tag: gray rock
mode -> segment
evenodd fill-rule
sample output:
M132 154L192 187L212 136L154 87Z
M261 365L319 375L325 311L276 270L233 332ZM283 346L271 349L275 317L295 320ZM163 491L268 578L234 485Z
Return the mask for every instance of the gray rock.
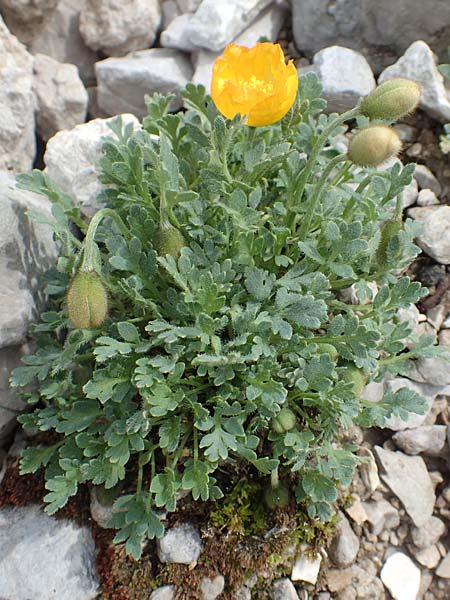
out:
M160 561L166 563L172 563L191 564L197 561L201 553L203 546L202 542L197 530L190 524L186 523L169 529L161 539L157 540L157 551Z
M444 359L434 357L432 358L421 358L417 360L412 364L408 374L410 378L420 382L430 384L436 386L446 386L450 384L450 376L449 363Z
M77 67L72 64L61 64L50 57L42 54L36 54L34 62L34 88L37 100L37 125L40 136L46 141L61 129L70 129L85 121L88 103L88 95L79 76Z
M0 448L7 440L9 435L16 425L16 418L22 411L26 405L25 401L19 397L17 393L10 387L9 380L11 373L16 367L20 366L21 357L24 353L24 347L17 346L0 349Z
M0 9L8 23L11 19L23 23L30 23L41 20L56 7L58 0L0 0Z
M200 588L201 596L202 600L214 600L220 596L224 589L225 585L225 580L222 575L218 575L212 579L207 577L203 578L200 584Z
M35 119L34 115L35 101L33 90L33 58L19 41L9 32L0 16L0 85L0 104L1 108L0 127L0 170L7 170L13 172L18 172L30 169L33 163L35 152L35 139L34 135Z
M161 27L163 31L169 26L173 19L181 14L181 12L177 3L176 0L166 0L161 4L162 18Z
M367 520L370 524L372 533L377 536L384 530L391 530L397 528L400 523L400 517L397 509L384 499L376 501L361 502L367 516Z
M332 46L322 50L314 55L313 62L313 70L317 75L323 87L322 95L327 101L327 111L341 113L356 106L362 96L368 95L375 87L376 83L371 68L363 55L351 49L339 46Z
M448 552L444 559L441 562L435 572L438 577L445 579L450 579L450 552Z
M406 49L408 45L419 39L427 41L439 53L441 59L445 59L450 33L450 16L447 0L430 0L425 3L418 0L398 0L394 3L390 0L341 0L337 2L330 0L292 0L294 38L298 48L307 53L313 53L323 48L336 43L360 50L366 50L369 58L377 68L387 63L386 58L397 56Z
M417 182L420 189L429 189L433 191L437 195L435 196L440 196L442 190L441 185L429 168L424 165L417 164L415 167L414 178Z
M434 545L417 551L415 548L412 552L415 559L418 562L423 566L429 569L434 569L439 563L441 559L441 555L437 546Z
M161 34L160 39L160 43L162 47L177 49L183 51L190 52L198 48L192 43L188 34L188 25L192 17L192 13L184 13L176 17L175 16L168 26Z
M270 596L272 600L300 600L296 590L293 584L289 578L284 578L278 580L274 582L272 588L270 592Z
M157 48L135 52L121 58L109 58L96 63L96 71L98 82L98 104L106 113L113 115L123 112L130 112L141 118L146 116L147 112L144 98L146 94L151 95L156 92L163 94L178 92L182 88L191 80L193 71L191 64L184 54L176 50ZM172 111L182 106L179 98L172 105Z
M395 433L392 439L398 447L406 453L410 455L424 454L429 455L438 455L444 447L446 441L447 431L447 427L443 425L433 425L431 426L422 426L415 429L402 431Z
M162 16L159 0L86 0L85 4L81 11L79 26L80 32L87 46L96 51L100 50L108 56L122 56L130 52L147 48L153 45L160 25Z
M412 205L417 201L418 193L418 185L416 180L412 179L411 183L406 186L403 191L402 194L403 208L406 208Z
M437 544L440 539L444 534L446 529L444 522L436 517L432 516L425 524L420 527L411 527L411 538L414 545L421 550Z
M382 581L389 591L394 600L416 600L420 586L421 574L420 570L407 555L401 552L395 552L384 563L380 576Z
M442 264L450 264L450 206L431 206L427 207L419 207L410 209L409 214L412 218L420 222L424 231L417 236L417 243L422 249L427 254Z
M45 171L54 181L60 190L68 194L81 206L84 213L88 216L92 216L99 206L96 201L97 196L103 188L98 179L98 171L96 165L102 154L102 145L105 138L113 134L107 123L113 119L95 119L85 124L81 124L69 131L60 131L48 141L44 158L46 166ZM124 125L131 123L136 131L140 127L139 122L132 114L121 115Z
M92 519L102 528L107 528L107 525L112 516L113 512L113 507L112 503L106 504L100 501L100 500L96 485L90 489L90 511Z
M98 582L95 570L95 548L90 532L85 528L78 528L71 522L64 520L57 520L43 513L39 506L27 506L18 508L1 508L0 513L0 546L2 550L0 557L0 591L2 598L13 600L92 600L98 596Z
M420 191L417 198L417 202L418 206L427 206L438 205L440 202L435 193L431 190L425 188Z
M264 8L271 4L272 0L236 0L232 3L227 0L203 0L190 21L188 28L188 35L193 43L197 46L211 51L218 52L222 50L259 15Z
M153 591L148 600L175 600L175 594L173 585L167 585L160 587Z
M444 82L443 76L437 69L434 55L430 47L424 42L420 40L415 42L407 49L405 53L395 64L388 67L382 72L379 78L379 83L397 77L405 77L413 80L420 84L421 88L421 94L420 107L434 118L444 123L450 121L450 102L448 98Z
M30 325L43 301L42 288L39 280L41 276L53 263L56 257L56 248L50 227L31 220L26 214L28 210L36 210L50 216L50 202L42 197L32 193L16 189L14 181L10 176L0 173L0 241L0 348L7 346L20 344L24 342Z
M350 523L342 512L339 512L339 521L336 528L336 534L331 543L329 550L329 554L331 559L337 567L344 568L353 563L358 553L360 544L359 540L351 527Z
M201 0L177 0L177 4L179 8L180 11L184 13L189 12L195 12L201 3Z
M409 456L401 452L392 452L375 445L375 451L385 472L381 475L383 480L402 503L406 511L418 528L426 524L433 513L434 505L436 500L433 485L424 460L418 456Z

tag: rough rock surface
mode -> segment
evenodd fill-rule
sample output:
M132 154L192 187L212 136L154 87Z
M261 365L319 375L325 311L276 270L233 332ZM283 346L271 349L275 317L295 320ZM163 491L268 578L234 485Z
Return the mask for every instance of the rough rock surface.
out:
M272 600L299 600L299 597L294 586L291 581L287 578L283 578L275 582L272 587L271 591L270 596Z
M218 575L213 578L204 577L200 584L200 588L201 596L202 600L214 600L220 596L224 589L225 585L225 580L222 575Z
M411 527L411 538L414 545L418 548L423 549L428 548L436 544L444 534L446 529L444 522L436 517L432 516L422 527Z
M197 530L190 524L186 523L169 529L161 539L157 540L157 550L160 561L166 563L174 563L191 564L197 561L202 551L203 545Z
M87 0L80 14L80 32L86 44L93 50L100 50L108 56L121 56L133 51L147 48L153 45L161 22L161 10L159 0Z
M96 63L96 72L98 80L98 104L108 114L113 115L123 112L130 112L141 118L147 114L144 98L146 94L151 95L156 92L164 94L177 92L189 82L192 76L192 66L184 54L176 50L156 48L136 52L120 58L109 58ZM171 109L175 110L181 106L179 99L173 102Z
M37 54L34 61L34 88L37 100L37 125L40 136L46 141L60 130L65 129L70 129L85 121L88 103L88 94L79 76L77 67L72 64L65 64L59 63L47 55Z
M264 8L271 4L272 0L236 0L232 3L227 0L203 0L191 20L188 27L188 36L195 45L215 52L219 52L253 21Z
M58 0L0 0L0 11L5 14L8 23L9 19L13 19L23 23L27 23L42 19L42 18L56 7Z
M315 585L317 581L322 561L322 557L319 553L315 558L311 558L308 554L302 553L296 559L292 568L291 577L291 581L304 581Z
M429 455L436 455L440 453L444 447L446 441L447 431L447 427L443 425L432 425L430 426L424 426L414 429L397 432L393 437L395 444L406 453L410 455L424 454Z
M385 472L382 476L383 480L404 505L405 509L417 527L425 525L433 514L434 505L436 500L432 482L428 473L425 463L420 456L409 456L401 452L392 452L375 445L375 451Z
M379 78L379 83L386 81L395 77L405 77L416 81L421 87L421 92L420 107L428 113L434 118L444 123L450 121L450 103L444 83L443 75L437 69L434 55L430 47L424 42L420 40L413 43L406 51L404 55L400 57L396 63L386 68L381 74Z
M339 46L332 46L322 50L314 55L313 62L314 71L317 75L323 87L323 96L327 101L327 112L343 112L356 106L361 97L370 93L375 87L376 83L371 68L363 55L353 50Z
M450 206L429 206L427 207L417 207L409 210L409 215L421 223L423 230L417 237L417 243L422 249L427 254L442 264L450 264Z
M95 119L85 124L81 124L69 131L61 131L49 140L44 157L46 167L45 171L62 191L68 194L81 205L84 212L90 217L98 207L96 197L102 188L98 180L98 172L95 164L101 156L103 140L106 136L111 136L112 132L108 125L111 119ZM125 114L121 115L124 125L131 122L135 130L141 126L138 121L133 115Z
M394 529L400 525L400 517L397 509L385 499L380 500L376 501L363 502L362 505L367 516L367 520L371 526L371 532L375 535L379 535L384 529Z
M97 596L98 583L95 571L95 548L90 532L84 528L78 528L71 522L55 519L44 514L39 506L28 506L17 508L1 508L0 513L0 588L1 597L10 600L94 600Z
M417 182L418 186L422 189L429 189L434 192L436 196L440 196L442 190L440 182L438 180L428 167L421 164L417 164L415 168L414 174L414 178Z
M395 552L386 560L381 571L381 578L384 584L388 589L394 600L416 600L419 590L421 577L420 570L407 555L401 552Z
M339 515L339 521L336 528L336 534L331 543L329 550L329 554L334 564L338 567L343 568L348 566L353 563L358 553L360 544L358 539L345 515L340 512Z
M175 600L174 585L167 585L156 589L150 594L149 600Z
M50 214L50 201L29 192L16 189L14 181L9 175L0 173L0 343L0 347L24 343L29 326L36 314L36 309L42 302L42 289L39 278L52 264L56 256L56 247L49 227L31 220L26 214L28 210L34 210Z
M0 170L8 170L14 172L31 169L35 153L35 137L34 133L35 119L34 115L35 103L32 80L33 76L33 58L19 41L9 32L0 16L0 105L1 109L0 120Z
M13 346L0 349L0 449L7 440L16 423L16 418L25 407L25 403L11 388L9 384L9 380L12 370L20 365L20 360L25 349L20 346ZM2 470L1 465L2 462L0 458L0 471Z
M450 13L447 0L429 0L425 2L418 0L396 0L394 4L389 0L340 0L336 2L332 0L292 0L293 22L293 33L297 46L304 51L313 53L325 47L336 43L360 50L370 48L367 54L375 65L382 65L384 56L389 55L391 50L397 54L404 51L409 44L419 39L429 42L440 54L440 59L445 59L450 33Z
M162 47L177 49L188 52L198 49L190 39L188 32L188 26L193 15L189 13L184 13L175 17L161 34L160 39L160 43Z

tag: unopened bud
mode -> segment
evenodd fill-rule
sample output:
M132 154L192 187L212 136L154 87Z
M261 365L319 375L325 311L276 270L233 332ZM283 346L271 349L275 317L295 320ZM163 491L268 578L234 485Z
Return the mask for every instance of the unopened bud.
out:
M396 120L414 111L418 104L420 99L420 86L414 81L408 79L398 78L394 78L379 85L376 89L363 99L359 107L362 114L372 119L383 119Z
M297 420L296 416L293 411L287 408L282 408L278 414L272 421L272 430L277 433L282 434L287 432L291 430L296 426Z
M275 487L269 486L265 489L264 494L264 499L268 507L272 510L279 508L284 508L288 506L290 500L290 496L288 488L284 484L280 483Z
M100 326L104 321L107 316L108 308L108 302L106 290L99 276L96 272L92 271L87 272L79 271L72 280L68 289L66 299L68 315L70 320L75 328L84 329L94 329Z
M186 240L180 231L171 225L167 225L160 228L154 234L153 244L157 252L160 256L164 256L168 254L175 258L179 257L182 248L186 246Z
M402 144L400 139L396 132L390 127L381 126L370 126L360 130L351 138L348 148L348 158L354 163L360 166L367 167L374 167L378 166L390 158L394 157L400 152Z

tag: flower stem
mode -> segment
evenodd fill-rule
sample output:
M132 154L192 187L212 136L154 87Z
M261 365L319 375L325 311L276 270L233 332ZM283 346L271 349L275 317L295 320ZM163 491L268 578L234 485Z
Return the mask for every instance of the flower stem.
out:
M129 239L131 234L117 213L111 209L107 208L103 208L97 212L91 220L83 243L84 251L83 260L79 271L88 272L95 271L95 259L97 246L95 242L95 235L98 227L102 219L106 217L112 218L124 236Z

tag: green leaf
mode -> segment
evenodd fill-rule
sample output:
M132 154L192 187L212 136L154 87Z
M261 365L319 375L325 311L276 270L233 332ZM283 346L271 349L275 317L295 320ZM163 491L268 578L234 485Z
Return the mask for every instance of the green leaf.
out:
M305 473L301 479L301 483L305 493L309 495L314 502L328 502L332 503L336 501L337 495L337 490L335 485L331 479L319 472L310 470Z
M20 474L22 475L30 473L34 473L40 468L47 465L60 445L60 442L53 445L42 447L28 447L23 450L20 462Z

